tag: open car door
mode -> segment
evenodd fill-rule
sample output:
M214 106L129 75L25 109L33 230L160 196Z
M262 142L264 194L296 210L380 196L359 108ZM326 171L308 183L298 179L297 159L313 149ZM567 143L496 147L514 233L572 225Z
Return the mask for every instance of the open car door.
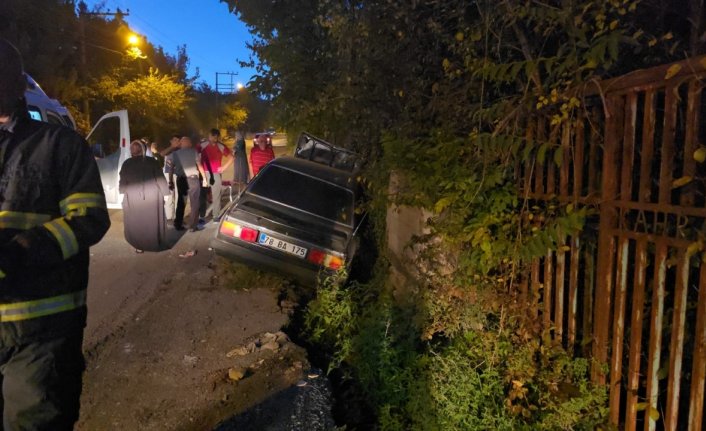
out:
M350 172L355 172L359 170L361 162L361 158L359 154L334 145L305 132L300 135L294 154L295 157L304 159L329 166L338 169Z
M87 139L97 163L99 170L108 208L121 208L122 196L119 192L118 188L120 168L125 160L130 157L129 147L130 139L130 133L128 119L128 114L126 109L106 114L96 123L89 134Z

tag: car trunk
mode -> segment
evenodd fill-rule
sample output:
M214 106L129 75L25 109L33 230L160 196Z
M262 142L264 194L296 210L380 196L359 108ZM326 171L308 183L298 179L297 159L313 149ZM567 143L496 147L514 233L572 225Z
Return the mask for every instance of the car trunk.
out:
M348 240L353 230L352 226L345 225L321 218L300 210L262 199L256 196L250 196L240 201L229 212L230 216L249 224L263 228L290 238L302 241L320 247L345 253Z

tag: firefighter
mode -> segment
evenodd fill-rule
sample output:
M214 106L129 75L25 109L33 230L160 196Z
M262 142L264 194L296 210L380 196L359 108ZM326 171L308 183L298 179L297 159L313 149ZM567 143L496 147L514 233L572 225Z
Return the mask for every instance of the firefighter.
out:
M84 358L82 352L83 329L86 322L86 296L90 246L98 242L109 228L110 222L97 166L85 141L73 131L64 127L31 120L24 100L25 80L21 57L15 46L0 38L0 375L2 391L1 406L3 430L71 430L78 417Z

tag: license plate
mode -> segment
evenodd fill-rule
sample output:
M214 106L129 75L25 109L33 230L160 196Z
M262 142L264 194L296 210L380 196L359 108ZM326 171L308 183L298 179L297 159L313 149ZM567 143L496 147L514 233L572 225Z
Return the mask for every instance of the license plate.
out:
M300 258L304 258L306 255L307 249L287 242L270 236L261 232L258 237L258 243L267 247L283 251L287 253L291 254Z

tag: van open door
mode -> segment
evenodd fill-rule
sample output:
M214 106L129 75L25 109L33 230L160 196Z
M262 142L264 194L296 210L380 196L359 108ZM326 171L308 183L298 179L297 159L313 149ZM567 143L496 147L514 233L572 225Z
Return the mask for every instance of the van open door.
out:
M119 192L118 188L120 168L125 160L130 157L129 145L130 141L130 134L127 109L106 114L95 124L87 138L88 143L92 150L98 166L108 208L121 208L122 196Z

